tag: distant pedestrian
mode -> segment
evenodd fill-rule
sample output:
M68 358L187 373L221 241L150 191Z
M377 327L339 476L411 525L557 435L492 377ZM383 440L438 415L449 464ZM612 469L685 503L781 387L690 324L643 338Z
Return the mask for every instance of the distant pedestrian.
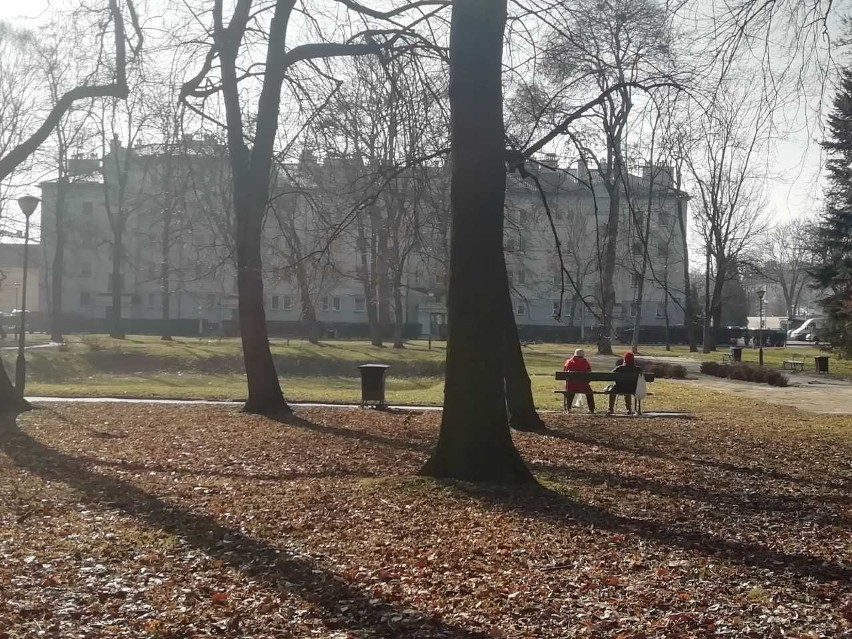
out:
M589 412L593 414L595 410L595 405L594 396L588 382L570 380L566 380L565 386L567 411L570 412L574 398L577 393L581 393L585 394ZM592 370L590 363L585 357L584 349L579 348L575 350L574 355L565 362L563 369L564 371L583 372L591 372Z

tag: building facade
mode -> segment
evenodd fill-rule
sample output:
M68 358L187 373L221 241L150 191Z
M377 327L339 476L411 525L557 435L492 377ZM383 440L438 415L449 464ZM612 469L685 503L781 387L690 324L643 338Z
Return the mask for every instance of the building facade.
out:
M114 311L113 283L120 279L121 315L129 332L158 332L164 320L174 324L174 333L223 332L235 318L237 297L228 166L223 147L212 140L185 140L178 150L152 145L127 150L117 143L102 161L75 159L68 183L42 183L42 238L45 264L51 264L61 237L65 247L62 306L70 330L98 330ZM341 335L366 335L369 324L395 328L409 337L438 334L444 321L449 247L449 181L445 166L424 167L401 174L357 158L317 157L305 151L299 161L280 166L265 227L263 253L267 319L272 333L294 334L311 318ZM600 323L602 248L609 203L600 179L583 167L562 169L553 160L530 167L542 188L511 174L507 189L505 247L517 323L522 330L588 331ZM686 222L686 196L672 187L670 175L664 170L651 182L648 171L628 178L621 212L615 270L615 326L626 327L635 321L640 280L643 284L641 325L683 324L682 299L685 250L680 229ZM43 279L42 308L49 309L54 278L50 272Z

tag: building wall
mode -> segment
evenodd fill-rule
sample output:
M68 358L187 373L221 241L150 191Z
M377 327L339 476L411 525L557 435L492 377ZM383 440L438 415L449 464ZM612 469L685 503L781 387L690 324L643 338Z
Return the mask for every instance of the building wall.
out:
M168 248L171 318L203 320L215 326L236 315L236 279L227 214L228 175L222 155L192 160L206 167L190 179L159 154L135 157L124 204L131 211L125 236L127 260L121 272L124 280L123 318L157 320L163 314L161 281L163 210L179 200L180 219ZM294 265L294 247L288 243L284 224L295 228L309 283L309 294L321 323L367 324L367 296L359 273L364 242L357 222L338 229L329 220L345 220L358 194L348 193L343 181L329 189L317 179L299 178L297 190L292 175L278 184L282 192L265 224L264 269L267 319L278 322L298 322L301 317L301 295ZM561 284L551 228L538 193L525 184L509 183L505 238L517 324L539 326L597 325L594 313L583 308L567 281L562 308L557 309ZM66 273L63 284L64 312L82 317L105 318L110 307L111 235L106 192L102 178L69 183L66 201ZM599 308L598 233L608 207L605 192L597 186L593 192L564 177L547 180L548 196L566 264L593 310ZM666 306L671 326L683 323L683 314L670 298L682 289L683 243L670 234L679 196L663 188L652 204L651 260L655 266L646 278L642 325L663 325ZM401 277L405 323L421 323L424 335L430 324L442 323L446 257L438 255L446 245L447 201L434 204L427 241L412 252ZM632 251L631 209L625 205L621 221L625 239L620 245L616 273L616 326L632 325L631 309L637 294L633 276L638 258ZM51 264L56 241L56 183L42 183L44 263ZM312 170L325 175L341 168L314 164ZM293 166L293 175L309 175L303 166ZM115 209L117 196L112 192L109 200ZM44 279L48 291L52 285L49 276ZM558 321L554 316L555 309L563 313ZM446 179L441 170L434 179Z

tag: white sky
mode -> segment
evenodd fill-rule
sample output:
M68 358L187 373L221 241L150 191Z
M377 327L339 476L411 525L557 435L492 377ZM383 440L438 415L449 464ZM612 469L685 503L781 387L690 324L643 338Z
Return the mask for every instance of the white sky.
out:
M825 105L823 113L827 112L832 95L830 86L824 96L812 95L806 109L810 112L807 120L800 115L797 119L797 128L778 141L770 161L770 171L767 175L767 211L772 217L785 219L818 212L823 184L821 177L821 157L818 141L821 137L818 118L815 114L819 113L821 98ZM35 27L49 12L51 7L63 7L75 4L75 0L0 0L0 18L25 26Z

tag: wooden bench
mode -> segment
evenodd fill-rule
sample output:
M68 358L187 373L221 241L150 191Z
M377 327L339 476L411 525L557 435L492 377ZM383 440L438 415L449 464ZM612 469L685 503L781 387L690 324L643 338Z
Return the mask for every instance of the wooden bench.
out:
M803 371L805 363L805 356L795 357L797 356L792 356L792 358L787 360L783 360L782 366L784 370L799 371Z
M556 380L564 381L597 382L608 382L622 385L626 387L632 388L632 392L624 393L620 392L615 394L634 396L637 414L641 414L641 401L635 395L635 389L638 376L630 373L558 371L554 374ZM553 391L563 395L563 411L567 411L570 407L568 403L568 394L583 394L575 392L563 390ZM655 373L644 373L645 381L649 383L655 381ZM593 394L608 395L614 394L611 391L592 391Z

